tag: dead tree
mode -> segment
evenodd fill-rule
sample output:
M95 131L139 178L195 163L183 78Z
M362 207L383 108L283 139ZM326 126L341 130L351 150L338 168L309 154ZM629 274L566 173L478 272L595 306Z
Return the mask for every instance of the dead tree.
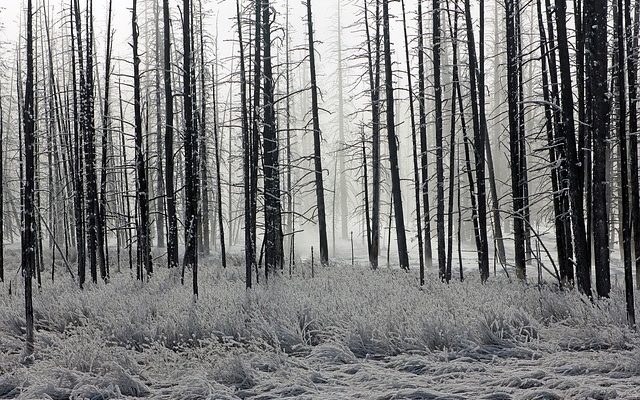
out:
M638 120L637 103L638 89L637 84L638 78L637 74L638 62L638 37L640 34L640 2L636 1L635 4L633 24L631 18L631 0L625 0L625 24L626 28L627 62L627 75L629 90L629 130L631 133L638 132ZM638 176L638 139L636 134L630 134L629 141L630 187L631 197L630 204L631 210L633 241L633 245L635 257L636 281L636 288L640 290L640 186Z
M522 280L526 279L524 223L523 185L522 187L521 164L522 158L520 153L522 149L520 145L520 131L518 115L518 106L519 102L518 93L519 83L517 62L519 57L516 39L516 13L520 13L518 0L506 0L506 16L507 26L506 30L507 40L508 107L510 155L513 207L513 222L516 276Z
M372 195L371 218L371 250L369 256L370 266L375 270L378 266L378 261L380 237L380 196L381 192L380 163L380 60L381 55L380 48L380 27L379 18L380 14L379 5L379 0L376 0L376 7L374 19L376 25L375 32L375 60L371 47L371 38L369 25L367 1L364 0L365 26L367 37L367 52L369 83L371 100L372 128Z
M620 164L621 203L622 213L622 240L624 273L627 319L629 324L633 329L635 326L635 309L633 289L634 283L633 284L631 234L632 224L629 197L629 182L626 121L627 110L625 80L625 61L626 57L625 48L625 38L623 24L623 14L631 12L623 7L623 0L617 0L616 31L617 58L618 62L616 73L616 80L619 100L618 129Z
M314 159L315 179L317 208L321 263L325 266L328 262L328 247L326 229L325 204L324 193L323 175L321 151L321 133L319 123L319 116L318 93L316 74L312 13L311 8L311 0L307 0L306 4L307 14L308 41L309 49L309 63L311 82L312 118L314 145Z
M83 289L85 280L86 272L84 208L84 179L82 171L83 167L83 154L81 150L82 142L82 131L85 125L84 122L85 110L83 93L85 84L82 48L81 38L77 43L78 50L77 54L78 60L76 64L76 40L81 37L81 24L79 8L77 0L71 0L71 19L76 23L71 25L72 67L73 103L74 137L73 155L74 161L74 210L77 252L78 271L79 287ZM80 89L80 95L77 93ZM78 70L76 74L76 66Z
M84 107L84 114L83 118L84 126L84 163L86 178L86 206L87 228L87 246L89 259L92 282L97 283L97 272L99 263L101 272L104 268L104 253L99 249L103 246L99 241L101 229L98 213L98 197L97 182L94 113L94 90L93 35L93 21L92 0L89 0L86 12L86 57L85 83L82 94ZM80 52L81 37L78 31L78 42ZM79 9L76 7L76 16L79 21Z
M274 82L272 66L271 43L271 13L269 0L263 0L262 8L263 54L263 61L264 91L263 96L264 100L263 147L264 192L265 216L265 278L268 278L269 274L276 271L283 263L281 219L281 195L280 191L279 150L276 124ZM324 225L325 233L325 253L326 251L326 225ZM322 190L316 189L316 193L323 194ZM317 168L318 162L316 159L316 174L318 173ZM323 210L324 212L324 203L322 203Z
M173 148L174 140L173 136L174 128L173 101L171 67L171 44L170 23L169 0L163 0L163 47L164 69L163 74L164 80L165 102L165 161L166 167L165 182L166 194L168 227L167 232L167 250L168 268L178 267L178 235L176 205L176 195L174 187L175 178L174 177L174 152Z
M137 276L142 280L144 271L148 275L152 273L152 265L151 250L149 230L149 207L146 157L143 150L142 119L141 108L141 87L139 66L140 62L138 51L138 44L139 30L137 22L137 0L133 0L132 15L132 34L133 42L132 46L133 58L134 97L135 155L136 185L136 199L139 217L137 244L138 248L137 267Z
M110 120L109 109L110 105L109 101L110 87L111 65L112 35L111 29L112 1L109 1L107 24L107 39L105 61L105 66L103 110L103 128L101 146L102 146L101 165L100 196L100 200L98 212L99 214L99 220L98 243L100 244L101 256L103 262L100 266L101 278L106 281L108 277L108 272L109 268L106 253L108 240L107 239L107 181L108 141L110 125Z
M445 281L446 265L446 253L444 216L444 170L443 147L442 104L442 94L440 64L440 0L433 0L432 27L432 40L433 79L434 93L435 122L436 157L437 203L436 224L438 251L439 278Z
M252 272L255 267L255 247L252 234L254 230L252 223L253 220L251 202L251 180L252 144L250 136L249 127L247 103L247 84L244 54L244 44L242 36L242 27L239 0L236 0L236 6L237 24L240 54L240 80L241 102L242 137L243 159L243 169L244 203L245 207L244 222L245 262L245 284L247 289L252 288Z
M477 60L476 55L473 25L471 17L471 9L469 0L465 0L465 22L467 30L467 45L469 57L469 68L471 103L472 117L473 121L475 165L477 188L476 195L478 226L476 233L476 242L478 245L478 259L481 281L485 282L489 276L488 245L487 234L485 165L485 136L480 127L480 119L478 107L478 95L476 79Z
M35 133L34 86L33 23L33 17L32 0L27 0L26 41L26 51L27 55L25 93L22 111L24 138L24 162L23 203L23 218L22 265L25 287L24 293L25 299L26 332L24 356L26 361L31 361L34 349L34 317L32 301L32 278L36 263L36 239L35 224L36 220L35 193L35 144L36 140Z
M580 165L582 160L577 155L573 110L573 92L569 54L566 21L566 2L562 0L555 0L556 24L561 81L561 100L562 114L560 127L564 134L567 163L566 168L568 173L570 209L575 251L578 289L582 292L591 296L590 266L589 253L585 229L583 202L583 189Z
M184 270L188 268L192 270L193 282L193 293L197 298L198 292L198 283L197 279L198 265L197 240L198 224L198 136L194 128L193 109L194 86L196 82L192 82L193 70L191 43L191 0L183 0L183 86L185 126L184 145L185 200L185 250L183 264L182 282L184 283Z
M417 233L419 256L420 286L424 285L424 260L423 249L422 226L420 196L420 179L418 165L417 143L416 134L416 125L414 107L414 95L412 83L411 67L409 53L409 44L407 30L405 4L404 0L402 0L403 31L404 35L405 53L405 59L407 71L407 76L409 91L410 117L411 123L411 130L413 159L414 181L416 212Z
M261 62L262 50L262 1L254 1L255 5L255 21L253 75L253 95L251 107L252 107L252 128L250 140L250 188L249 193L250 197L251 221L251 231L253 247L253 259L252 263L256 269L256 283L258 282L259 276L257 269L260 266L255 262L256 257L257 237L256 231L257 217L258 166L259 146L260 102L261 87L262 67ZM264 247L265 241L263 240L262 247Z
M158 0L154 0L154 21L155 47L154 51L155 63L155 69L154 73L155 83L156 133L156 166L157 170L156 179L156 206L158 213L156 219L156 233L157 247L164 248L166 243L165 226L165 221L167 217L166 206L165 176L162 149L162 133L161 84L161 72L163 69L160 52L161 52L160 15Z
M549 153L549 162L551 166L551 176L554 216L555 236L558 255L561 283L566 284L572 280L572 266L569 258L571 253L567 243L566 235L571 233L566 231L564 200L565 196L560 189L564 185L560 165L562 159L558 160L559 152L556 148L558 144L557 136L558 114L552 107L557 107L557 89L550 90L549 73L548 52L548 42L543 21L541 0L537 0L538 25L540 44L542 85L545 119L545 130L547 134L547 145Z
M417 15L418 23L418 90L419 112L420 142L421 164L421 176L422 204L424 211L424 249L427 269L432 269L432 256L431 233L429 190L428 153L427 138L426 106L425 89L425 82L424 43L422 1L418 1Z
M405 270L409 270L409 263L402 200L401 185L398 158L398 145L395 126L393 75L393 71L391 59L391 43L389 23L389 0L383 0L383 27L385 67L386 111L387 131L389 151L390 166L392 182L392 193L393 199L399 262L400 268Z
M609 184L607 179L608 119L610 107L608 97L607 70L608 66L607 57L607 0L597 0L592 2L585 2L585 26L592 27L586 32L585 43L586 49L585 56L586 74L591 95L587 97L586 102L587 112L590 116L593 146L592 209L596 286L597 294L601 297L608 297L610 289L609 240L609 211L607 205L607 188Z
M490 190L492 207L491 205L494 230L494 241L496 248L496 252L500 263L504 265L506 261L504 242L500 212L500 206L498 197L493 156L493 151L490 142L485 105L485 78L484 63L485 59L484 44L485 19L484 14L485 4L484 0L480 0L479 5L479 41L478 45L479 51L477 74L478 87L479 115L479 120L481 128L484 133L486 161Z

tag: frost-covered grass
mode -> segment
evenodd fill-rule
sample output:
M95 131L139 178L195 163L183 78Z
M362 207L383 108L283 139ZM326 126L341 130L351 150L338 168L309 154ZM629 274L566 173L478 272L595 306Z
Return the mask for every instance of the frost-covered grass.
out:
M53 286L47 279L34 298L36 326L36 362L28 368L20 364L24 321L22 293L14 285L11 297L5 284L0 297L0 396L30 398L111 398L145 396L168 398L323 397L319 394L333 390L331 398L352 397L359 390L383 398L437 398L438 394L453 394L456 389L435 377L447 374L457 379L471 379L488 394L502 390L507 396L541 387L560 398L573 397L572 387L545 386L542 378L523 377L541 367L544 375L583 376L599 370L583 359L597 353L602 361L611 355L611 363L595 363L606 373L617 372L621 383L640 378L639 335L627 328L622 289L615 288L611 299L593 302L572 291L560 291L551 286L539 288L497 278L482 286L473 275L463 283L442 284L432 277L419 289L415 274L338 265L326 268L316 267L316 278L279 276L246 292L240 266L235 264L224 271L213 262L200 268L200 296L195 303L188 285L180 286L179 277L160 267L150 281L141 283L132 278L129 270L113 274L111 282L79 290L62 274ZM512 379L481 381L482 375L497 367L522 371ZM557 354L581 354L576 363L563 366ZM417 375L430 381L405 386L402 377L414 382ZM450 398L473 398L481 392L462 393Z

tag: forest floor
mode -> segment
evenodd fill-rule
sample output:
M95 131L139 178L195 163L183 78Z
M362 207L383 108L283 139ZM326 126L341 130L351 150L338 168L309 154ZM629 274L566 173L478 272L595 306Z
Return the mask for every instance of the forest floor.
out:
M110 284L90 284L82 291L75 288L64 267L58 267L55 284L43 275L43 285L34 294L36 329L35 357L28 367L23 361L24 304L18 272L11 271L12 293L7 282L0 284L0 398L39 399L97 399L142 397L156 399L354 399L640 399L640 335L627 327L622 289L615 286L611 299L591 302L573 291L560 291L552 285L526 285L498 276L482 286L471 272L465 282L440 283L435 276L427 275L427 284L419 289L415 269L409 273L384 269L375 272L363 267L340 264L315 268L315 277L311 280L309 264L301 264L293 277L279 276L246 292L239 257L234 257L224 272L215 259L203 263L200 275L200 296L195 303L188 284L181 286L179 272L159 267L150 281L139 283L128 268L112 273Z

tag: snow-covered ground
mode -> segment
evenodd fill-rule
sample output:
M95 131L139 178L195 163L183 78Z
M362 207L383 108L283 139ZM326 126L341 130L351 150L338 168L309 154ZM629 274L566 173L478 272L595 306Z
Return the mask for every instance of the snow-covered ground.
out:
M239 258L224 272L214 260L201 266L200 297L194 304L189 285L181 286L178 277L160 266L150 282L137 283L128 269L113 274L111 283L78 291L60 268L54 284L43 278L43 288L35 293L34 304L37 325L35 362L27 368L21 362L24 319L21 285L13 284L11 297L6 283L0 286L0 398L82 398L235 399L239 398L390 399L640 399L640 335L627 328L622 290L616 286L611 299L593 303L574 292L561 292L551 285L541 287L511 282L499 276L483 286L472 273L464 283L441 284L430 274L425 288L418 288L416 274L384 269L376 272L350 265L316 266L316 277L310 280L309 265L299 267L295 277L281 276L246 293Z

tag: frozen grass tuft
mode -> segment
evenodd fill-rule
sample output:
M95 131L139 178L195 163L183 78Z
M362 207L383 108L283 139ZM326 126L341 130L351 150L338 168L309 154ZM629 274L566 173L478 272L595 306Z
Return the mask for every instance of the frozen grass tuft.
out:
M357 359L351 350L342 343L338 342L328 342L315 346L308 357L309 359L319 363L340 364L352 364L357 362Z

